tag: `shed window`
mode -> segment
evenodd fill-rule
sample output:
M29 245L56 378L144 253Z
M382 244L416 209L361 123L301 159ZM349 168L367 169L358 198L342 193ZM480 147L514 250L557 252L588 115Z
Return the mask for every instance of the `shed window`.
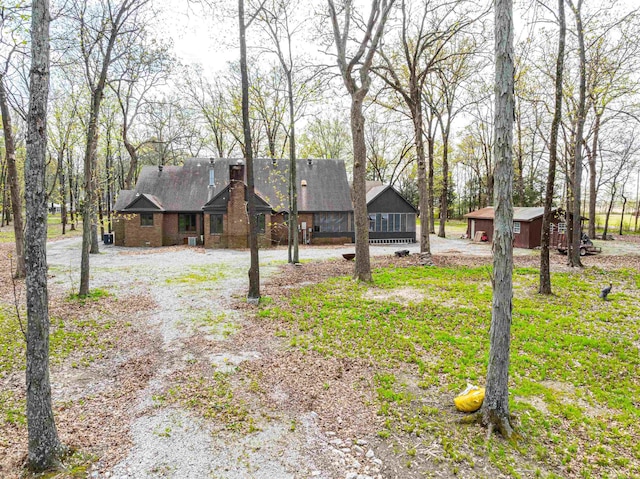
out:
M223 214L211 214L210 217L210 234L214 235L215 234L223 234Z
M567 228L566 223L562 222L560 223L558 223L558 233L561 234L566 234L566 232Z
M514 222L513 225L514 234L520 234L521 230L521 223L519 222Z
M154 217L153 213L141 213L140 216L140 226L153 226L154 224Z
M196 214L179 214L179 227L178 229L180 233L191 232L196 232Z

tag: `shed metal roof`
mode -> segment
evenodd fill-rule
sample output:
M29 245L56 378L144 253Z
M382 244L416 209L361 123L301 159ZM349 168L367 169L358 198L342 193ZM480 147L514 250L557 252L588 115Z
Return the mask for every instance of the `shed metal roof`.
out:
M530 222L544 215L544 207L514 207L514 221L526 222ZM490 206L464 215L465 218L478 219L494 219L494 207Z

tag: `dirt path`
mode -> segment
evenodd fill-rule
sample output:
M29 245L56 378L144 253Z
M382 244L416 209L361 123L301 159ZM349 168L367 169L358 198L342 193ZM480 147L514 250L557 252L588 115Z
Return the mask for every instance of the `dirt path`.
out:
M272 354L274 345L254 341L255 349L240 350L234 334L244 323L243 311L231 307L247 290L248 253L235 251L168 248L153 250L135 250L103 246L100 254L91 258L91 288L102 288L118 296L134 293L149 293L158 306L145 320L150 331L162 339L155 345L159 366L128 411L132 444L127 456L116 464L97 462L90 477L110 477L136 479L164 477L197 479L202 478L282 478L315 477L338 478L377 477L381 464L365 439L342 440L332 431L323 430L315 412L251 411L256 422L251 433L230 431L216 420L206 420L180 404L158 401L194 363L202 363L238 382L235 372L241 363ZM70 239L50 244L48 255L52 287L73 290L77 289L79 265L79 239ZM286 259L286 249L261 251L261 278L264 282ZM304 249L300 254L304 260L336 257L353 249L348 247ZM392 254L399 246L372 247L372 255Z
M245 315L251 308L241 306L247 289L248 252L178 247L145 250L103 246L99 255L91 256L91 288L103 288L120 298L138 294L152 296L157 307L139 319L138 329L146 330L146 347L155 356L150 376L118 419L128 433L120 439L126 453L103 453L90 472L90 477L127 479L168 478L281 479L311 477L359 479L383 477L381 472L393 469L391 454L383 452L375 435L377 417L365 392L353 390L351 385L367 378L367 365L346 364L305 353L285 351L274 334L249 323ZM50 243L48 253L52 289L76 291L79 280L80 242L77 238ZM431 237L432 253L455 259L472 254L482 261L491 255L490 245ZM261 281L267 281L286 261L286 249L261 250ZM301 248L302 261L337 258L354 250L352 246ZM259 391L252 381L257 378L293 378L291 384L282 383L269 391ZM344 374L343 383L350 386L329 399L321 386ZM419 246L371 246L371 256L391 256L398 248L418 252ZM68 401L68 388L54 389L54 401ZM233 397L219 399L220 385L233 389ZM527 262L535 252L518 249L515 254ZM308 403L301 406L295 403L298 388ZM332 421L327 421L327 402L333 402ZM85 391L94 391L97 384L86 383ZM209 397L201 390L214 383ZM171 400L172 395L179 397L183 387L182 400ZM277 369L282 375L270 375ZM104 380L95 376L94 383Z

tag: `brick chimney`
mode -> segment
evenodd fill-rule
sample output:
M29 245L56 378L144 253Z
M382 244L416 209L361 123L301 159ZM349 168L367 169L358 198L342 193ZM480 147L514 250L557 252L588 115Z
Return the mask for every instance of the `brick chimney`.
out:
M239 160L234 164L230 165L229 177L231 182L235 181L239 181L243 182L245 174L245 165L243 160Z

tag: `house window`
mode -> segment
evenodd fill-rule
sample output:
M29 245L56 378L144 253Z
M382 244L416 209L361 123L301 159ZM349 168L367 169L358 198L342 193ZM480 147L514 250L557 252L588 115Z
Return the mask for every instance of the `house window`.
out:
M260 213L258 214L257 215L257 223L258 233L260 234L264 234L266 229L266 217L264 213Z
M521 223L519 222L514 222L513 225L514 234L520 234L521 230Z
M567 228L566 223L562 222L563 223L558 223L558 233L561 234L566 234L566 232Z
M411 232L415 231L415 215L412 213L378 213L369 215L369 232Z
M181 233L196 232L196 214L180 214L178 220L179 221L178 230Z
M154 217L153 213L141 213L140 216L140 226L153 226L154 224Z
M331 213L327 212L325 213L316 213L314 216L314 230L317 226L319 232L334 232L332 233L353 231L353 224L349 213Z
M215 234L223 234L223 214L210 214L210 234L214 235Z

